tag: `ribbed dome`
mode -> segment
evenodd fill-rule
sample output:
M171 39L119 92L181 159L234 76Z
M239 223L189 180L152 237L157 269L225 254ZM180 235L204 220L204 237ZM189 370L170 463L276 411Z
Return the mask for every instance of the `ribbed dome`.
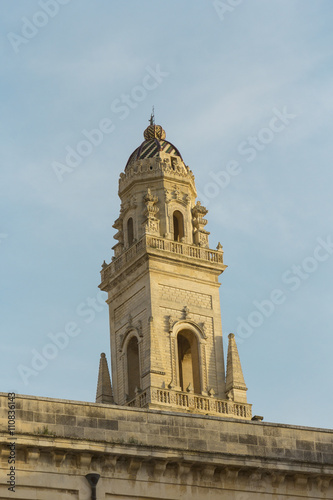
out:
M126 165L125 170L133 161L148 158L152 158L158 156L162 152L169 154L172 156L177 156L182 159L181 155L179 151L174 145L169 142L165 140L166 135L164 129L160 125L150 124L143 133L145 140L130 156Z

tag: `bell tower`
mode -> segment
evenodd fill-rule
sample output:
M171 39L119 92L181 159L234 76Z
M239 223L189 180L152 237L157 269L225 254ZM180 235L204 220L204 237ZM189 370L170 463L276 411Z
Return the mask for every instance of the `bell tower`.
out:
M207 210L196 198L195 180L192 171L186 166L178 149L167 140L164 129L155 123L152 115L150 124L144 132L144 141L131 155L119 180L120 214L112 227L116 228L114 254L110 264L103 263L100 289L108 293L107 302L109 306L113 399L115 404L139 407L208 414L251 419L251 405L247 404L246 389L234 337L229 336L228 372L226 378L223 351L218 277L226 269L221 243L215 251L209 248L209 232L205 229Z

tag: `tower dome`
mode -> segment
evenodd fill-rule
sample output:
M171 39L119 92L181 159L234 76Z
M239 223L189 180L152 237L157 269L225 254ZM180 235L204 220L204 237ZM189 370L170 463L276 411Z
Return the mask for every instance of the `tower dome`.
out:
M178 149L170 142L165 140L166 134L161 125L155 125L153 114L150 120L150 125L145 130L143 134L145 139L137 149L130 155L125 168L125 172L128 167L132 166L135 161L161 156L161 153L165 153L171 157L179 157L182 161L182 157Z

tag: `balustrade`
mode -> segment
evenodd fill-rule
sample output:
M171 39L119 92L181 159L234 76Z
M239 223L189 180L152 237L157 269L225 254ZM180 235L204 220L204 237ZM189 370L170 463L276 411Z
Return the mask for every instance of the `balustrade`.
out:
M252 414L251 411L251 405L238 403L228 400L220 400L216 398L206 397L172 390L160 389L156 389L148 389L136 396L133 400L128 403L128 406L142 408L149 405L149 403L168 406L175 409L186 410L202 412L218 415L224 415L229 417L250 419Z
M144 251L149 251L150 248L173 253L173 254L185 256L211 263L223 264L223 253L221 252L203 248L185 243L175 242L174 241L159 237L150 235L144 235L139 241L134 244L127 250L114 260L106 267L102 271L102 282L111 278L114 274L118 272L126 265Z

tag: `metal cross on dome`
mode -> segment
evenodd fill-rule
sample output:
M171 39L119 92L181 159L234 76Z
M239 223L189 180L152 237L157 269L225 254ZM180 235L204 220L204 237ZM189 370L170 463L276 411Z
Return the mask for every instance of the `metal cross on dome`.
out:
M153 105L152 110L151 116L149 122L150 120L150 125L155 125L155 120L154 111L154 107Z

